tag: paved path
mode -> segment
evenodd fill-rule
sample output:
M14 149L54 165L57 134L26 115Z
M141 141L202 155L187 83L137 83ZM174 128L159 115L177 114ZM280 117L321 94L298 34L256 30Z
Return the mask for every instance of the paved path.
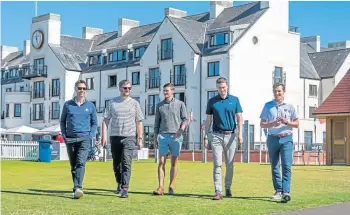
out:
M304 209L297 211L280 213L274 215L343 215L350 214L350 202L346 202L348 203L343 203L327 206L318 207L314 208Z

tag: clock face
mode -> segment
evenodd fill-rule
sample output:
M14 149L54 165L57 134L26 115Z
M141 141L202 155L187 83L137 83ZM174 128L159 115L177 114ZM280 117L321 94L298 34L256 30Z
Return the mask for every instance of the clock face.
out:
M40 49L43 43L44 39L43 32L39 30L38 30L34 31L34 32L32 36L32 46L36 49Z

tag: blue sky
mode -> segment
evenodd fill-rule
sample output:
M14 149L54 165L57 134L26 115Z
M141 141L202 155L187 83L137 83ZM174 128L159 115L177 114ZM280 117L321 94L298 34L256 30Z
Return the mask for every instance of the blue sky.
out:
M56 13L61 15L61 33L78 37L81 37L82 26L96 27L103 28L106 33L117 29L118 18L127 18L141 21L141 25L162 21L164 14L164 8L171 7L186 10L188 15L209 11L209 2L171 2L166 2L38 2L38 16L49 12ZM308 36L321 35L321 45L326 47L328 42L350 40L350 2L290 2L290 13L289 15L290 25L297 26L302 37ZM34 2L1 2L1 45L16 46L21 50L23 47L23 41L30 38L30 31L31 19L34 15ZM248 2L239 2L235 1L233 5L240 5Z

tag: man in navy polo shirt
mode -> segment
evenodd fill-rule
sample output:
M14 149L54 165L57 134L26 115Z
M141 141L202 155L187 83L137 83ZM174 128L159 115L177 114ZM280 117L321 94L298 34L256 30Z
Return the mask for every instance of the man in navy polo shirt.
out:
M227 91L228 87L226 78L221 77L216 80L216 86L219 94L208 101L206 113L207 115L205 126L204 146L208 149L208 132L213 119L212 144L211 142L214 168L213 169L213 175L215 190L215 195L212 200L220 200L223 198L222 191L222 178L221 174L222 168L222 154L224 151L226 170L225 181L226 197L232 197L231 188L234 171L234 157L236 148L235 131L238 126L238 141L241 145L243 140L242 135L242 109L239 100L236 96L229 95ZM237 119L237 125L235 124Z
M85 165L88 155L88 151L92 143L92 138L96 135L97 121L96 110L94 104L85 99L86 81L80 80L75 83L76 98L75 96L72 100L69 100L64 104L61 116L60 125L62 134L67 146L67 150L70 162L72 178L74 186L73 189L73 198L78 199L83 196L82 184L85 171Z
M268 129L268 133L267 144L271 165L272 179L275 192L271 199L280 200L283 202L287 202L291 200L290 192L291 172L291 167L293 160L293 128L299 128L299 123L298 118L294 107L290 104L286 103L284 99L285 89L285 85L278 83L273 86L273 91L275 99L266 103L261 113L261 120L260 127ZM282 180L280 174L280 158L281 156L282 170Z

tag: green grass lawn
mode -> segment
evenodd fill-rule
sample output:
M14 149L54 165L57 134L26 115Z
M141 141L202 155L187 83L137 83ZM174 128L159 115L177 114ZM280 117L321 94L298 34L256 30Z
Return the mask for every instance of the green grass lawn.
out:
M214 193L212 179L212 163L203 164L199 162L181 162L177 183L175 188L176 196L151 196L152 191L157 187L157 175L156 171L157 165L151 160L146 161L134 161L133 165L129 199L122 199L113 193L116 187L114 176L112 172L112 162L88 162L84 183L85 196L79 200L71 200L71 191L72 185L68 162L41 163L20 161L2 161L1 174L2 178L1 185L2 214L120 214L251 214L267 214L341 202L350 201L350 185L349 181L350 175L349 167L309 166L293 166L292 185L292 201L287 204L276 203L268 199L273 193L269 165L236 163L232 189L233 198L220 201L212 201L211 198ZM166 185L169 180L169 163L167 163Z

